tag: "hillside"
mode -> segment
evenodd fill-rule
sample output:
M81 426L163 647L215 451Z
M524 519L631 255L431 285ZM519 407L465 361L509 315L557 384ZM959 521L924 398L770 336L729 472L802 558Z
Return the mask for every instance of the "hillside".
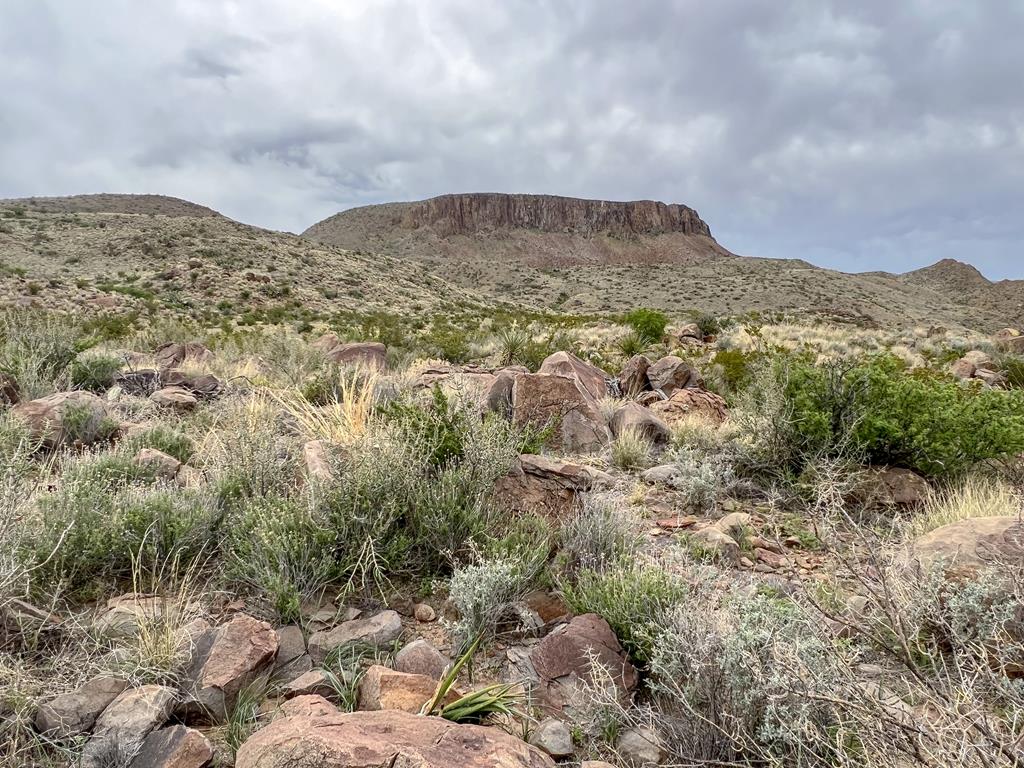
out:
M899 281L915 289L923 286L949 298L997 314L1005 314L1012 319L1011 325L1019 324L1024 316L1024 280L1005 280L994 282L987 279L974 266L950 259L944 259L936 264L901 275Z
M252 320L306 319L342 312L426 313L484 301L465 290L456 291L442 279L424 274L416 265L389 257L356 254L288 234L273 232L235 222L205 207L180 200L156 196L94 195L69 198L38 198L0 201L0 304L31 305L67 311L155 311L177 313L212 321L221 316L244 316Z
M1024 292L1020 284L994 285L985 280L966 292L944 279L930 279L915 272L903 277L882 273L850 274L818 268L804 261L737 257L715 241L708 226L691 207L646 201L622 203L542 196L485 194L481 195L448 195L424 201L369 206L342 212L308 228L303 236L347 248L377 252L424 264L429 270L469 289L535 306L583 312L617 311L643 305L673 311L696 310L732 315L751 311L804 313L877 325L937 323L988 329L1024 322Z

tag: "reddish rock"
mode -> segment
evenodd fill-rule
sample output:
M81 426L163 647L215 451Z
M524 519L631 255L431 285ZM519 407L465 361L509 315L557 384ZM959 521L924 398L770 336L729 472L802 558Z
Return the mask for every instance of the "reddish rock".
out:
M661 391L666 397L671 397L675 391L686 388L702 388L703 380L699 372L689 364L677 356L666 356L653 363L647 371L648 380L652 389Z
M170 386L159 389L150 396L149 400L158 406L180 412L185 412L193 410L198 402L197 398L185 387Z
M609 671L622 699L629 700L638 682L638 674L623 651L616 637L605 620L593 613L574 617L569 623L555 628L531 651L531 660L539 679L538 688L542 704L555 712L571 706L577 680L592 680L592 673L588 652Z
M46 447L55 448L75 440L90 444L105 436L103 427L109 423L109 416L105 402L94 394L84 391L71 391L58 393L42 398L20 403L11 409L11 414L25 423L31 437ZM69 414L73 415L74 419L68 420Z
M133 458L134 463L150 470L159 478L166 480L174 480L182 466L181 462L175 458L158 450L150 448L143 448Z
M314 669L306 672L285 684L281 690L286 699L291 699L300 696L314 695L326 698L337 696L337 691L331 683L325 671L321 669Z
M671 438L671 432L667 423L654 412L634 402L627 402L616 410L609 424L613 434L617 437L629 432L634 432L642 436L651 443L659 445L666 444Z
M438 682L434 678L424 675L401 672L379 665L373 665L368 669L360 680L358 690L358 709L363 710L398 710L417 714L436 692ZM457 700L458 696L452 689L445 699L446 703Z
M721 424L728 416L728 409L724 398L714 393L699 389L681 389L675 391L669 399L652 402L649 408L671 426L694 416L702 417L715 424Z
M649 389L650 385L647 378L647 373L652 363L645 355L635 355L629 359L623 367L618 379L620 392L624 397L635 398L641 393Z
M903 468L884 467L867 469L853 496L864 504L875 506L917 506L925 502L930 493L930 487L924 478L911 470Z
M179 725L175 725L152 732L146 737L138 754L131 763L131 768L206 768L212 764L214 751L210 743L203 734L196 730Z
M250 684L271 673L278 648L277 634L268 623L244 614L237 614L227 623L203 632L196 641L191 663L183 688L187 696L181 707L182 714L192 720L220 723L225 721L239 693Z
M1009 566L1010 571L1024 561L1024 526L1017 516L992 516L965 519L938 528L918 538L912 546L912 560L925 572L941 567L948 578L974 578L987 569Z
M548 756L517 738L496 728L458 724L436 717L423 717L396 710L343 713L326 711L320 703L295 701L300 704L251 736L238 751L234 768L302 768L316 766L335 768L482 768L551 768L555 765Z
M535 428L553 427L554 433L550 441L551 446L570 453L593 453L601 450L610 441L610 434L592 397L586 393L576 378L541 374L523 374L515 378L512 391L513 421L519 427L531 426Z
M576 378L582 387L590 396L596 400L608 395L609 391L607 383L610 377L602 370L591 364L565 351L560 351L551 355L544 360L538 371L539 374L556 375Z
M611 480L603 473L585 466L537 455L523 454L510 473L496 481L493 497L496 503L506 509L521 513L535 513L553 519L562 519L573 510L579 493L590 489L596 485Z

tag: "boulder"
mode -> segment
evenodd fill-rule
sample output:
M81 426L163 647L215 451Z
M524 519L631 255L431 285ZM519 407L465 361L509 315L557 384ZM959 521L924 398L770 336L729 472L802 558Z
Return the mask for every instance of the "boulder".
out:
M147 685L138 688L126 690L116 697L96 720L92 736L86 744L76 765L80 768L108 768L112 765L127 764L117 761L128 760L138 752L149 734L169 720L177 696L173 689L157 685Z
M940 566L949 578L974 578L984 570L1007 564L1018 567L1024 560L1024 525L1017 516L992 516L965 519L942 526L918 538L912 545L912 561L923 571L927 572Z
M666 356L653 363L647 371L648 380L652 389L661 391L666 397L670 397L677 390L687 388L702 388L703 380L699 372L688 363L676 356Z
M151 732L143 742L139 753L130 764L130 768L206 768L212 764L214 751L210 743L204 735L198 731L181 725L175 725Z
M911 470L903 468L885 467L868 468L853 493L853 498L869 506L882 507L907 507L921 505L930 495L930 487L924 478Z
M151 470L159 479L172 480L176 478L183 464L179 460L158 450L150 448L142 448L135 456L133 460L135 464Z
M539 374L564 376L577 379L581 387L593 398L597 400L609 394L608 382L610 378L604 371L589 363L567 352L561 351L548 356L542 363L538 370Z
M739 562L740 556L740 547L736 540L727 533L715 525L712 525L692 533L690 539L692 543L714 557L733 563Z
M661 485L673 487L683 479L683 472L679 465L673 463L655 466L641 473L641 479L646 483L653 485Z
M159 621L167 610L164 598L130 593L108 600L106 610L94 621L93 626L100 636L113 640L131 638L137 636L142 625Z
M556 759L571 757L575 752L571 733L567 725L559 719L548 717L540 722L537 727L530 736L529 742L547 754Z
M17 405L20 401L20 388L15 378L6 372L0 371L0 405Z
M616 742L616 751L623 759L627 765L639 767L644 766L658 766L667 760L669 755L659 734L649 727L640 726L626 729L619 736Z
M553 427L554 433L550 441L552 447L571 453L593 453L601 450L610 441L610 434L593 398L583 389L577 378L553 375L531 374L521 374L515 378L512 390L513 422L520 427L531 426L535 428Z
M436 717L422 717L398 710L390 710L344 713L327 711L323 704L295 699L289 705L301 702L252 736L239 748L234 768L302 768L316 766L338 768L494 768L552 768L555 763L538 749L496 728L458 724Z
M312 661L306 651L306 645L304 635L301 627L296 625L289 625L276 629L278 650L275 660L272 679L280 682L288 682L311 670L312 666Z
M287 700L298 696L315 695L329 698L337 696L337 691L331 683L325 670L318 669L305 672L282 687L282 693Z
M619 390L623 397L634 398L642 392L648 390L650 386L648 381L647 374L652 362L645 356L640 354L630 358L623 367L618 379Z
M506 371L497 374L484 394L483 401L487 411L498 414L507 418L512 415L512 392L516 374Z
M401 672L379 665L372 665L359 680L358 693L358 709L370 711L377 710L400 710L416 715L436 692L438 681L430 676ZM459 697L452 688L444 701L450 703Z
M187 362L192 363L201 363L209 361L213 356L211 351L202 344L195 342L182 343L170 342L158 346L154 351L154 356L157 366L162 370L179 367Z
M682 343L702 342L704 339L704 334L697 323L690 323L680 327L675 331L674 335L677 340Z
M104 400L94 394L84 391L68 391L17 404L10 411L24 422L32 439L39 441L44 447L55 448L76 441L86 444L91 444L107 436L110 419Z
M668 425L672 426L695 416L707 419L710 423L719 424L724 422L728 416L728 409L725 400L720 395L700 389L690 388L677 390L667 399L654 402L650 404L650 410L663 419Z
M74 691L56 696L40 705L35 716L35 726L40 733L52 740L63 741L90 732L97 718L110 703L128 687L128 682L118 677L100 676L90 680Z
M1013 328L1005 328L996 333L993 338L993 342L997 348L1002 351L1017 354L1024 354L1024 335L1020 330Z
M224 385L214 374L196 374L188 373L178 370L171 370L161 373L161 386L166 387L181 387L200 399L209 399L215 397L223 391Z
M577 680L593 680L590 656L608 670L624 703L631 698L638 681L638 674L619 644L618 640L606 621L595 614L583 614L552 630L531 652L530 660L538 678L538 690L541 702L547 709L556 712L571 708Z
M236 614L230 621L201 633L196 642L182 688L186 696L179 709L180 714L190 721L224 723L240 692L261 678L269 678L278 648L277 636L271 625L245 614Z
M590 489L598 485L611 482L611 478L604 473L589 467L534 454L523 454L510 472L495 483L493 497L496 503L506 509L520 513L535 513L554 520L562 519L573 510L579 493Z
M325 352L325 356L329 361L340 364L351 364L360 365L371 369L384 370L386 366L386 348L384 344L376 342L350 342L338 344Z
M193 410L199 401L187 388L176 386L168 386L160 389L150 395L149 400L157 406L180 412L185 412Z
M967 380L974 377L976 370L975 364L965 357L963 357L950 364L949 369L950 373L955 377L962 380Z
M616 410L609 423L612 433L617 437L629 432L634 432L642 436L653 444L663 445L669 442L671 438L671 431L667 423L651 410L642 406L635 402L627 402Z
M402 631L401 619L396 611L386 610L369 618L346 621L331 629L317 632L309 638L308 649L311 658L317 663L322 663L330 652L338 648L351 645L365 645L379 648L386 647L398 639Z
M433 680L441 680L451 661L425 639L417 639L402 648L396 655L394 661L396 671L427 677Z

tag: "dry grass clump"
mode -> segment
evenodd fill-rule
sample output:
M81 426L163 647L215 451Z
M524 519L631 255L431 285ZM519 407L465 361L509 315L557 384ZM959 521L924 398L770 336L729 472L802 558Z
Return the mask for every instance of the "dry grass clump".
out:
M323 440L343 446L351 444L367 433L375 407L379 400L378 393L379 375L376 370L355 366L336 370L332 389L336 398L324 404L315 404L293 390L272 393L273 398L298 425L306 439Z
M636 429L622 429L614 439L611 446L611 460L613 465L624 470L637 470L650 465L652 457L653 447L650 441L643 433Z
M908 534L915 537L923 535L939 527L970 518L1000 516L1019 516L1024 510L1024 498L1019 491L1000 479L977 475L969 475L961 482L946 489L934 492L927 500L922 510L913 516L908 525Z

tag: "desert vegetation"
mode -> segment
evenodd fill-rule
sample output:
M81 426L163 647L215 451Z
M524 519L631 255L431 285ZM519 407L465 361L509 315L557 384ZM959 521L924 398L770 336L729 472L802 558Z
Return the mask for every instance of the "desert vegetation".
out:
M1022 762L1021 506L1024 409L1020 356L982 335L916 330L882 332L786 317L668 316L654 309L599 317L504 311L417 319L373 311L250 324L108 312L79 317L28 307L0 312L0 766L132 766L167 739L189 739L207 765L262 766L288 728L314 727L310 697L322 697L331 711L408 711L411 716L485 725L530 759L686 766L1012 766Z

